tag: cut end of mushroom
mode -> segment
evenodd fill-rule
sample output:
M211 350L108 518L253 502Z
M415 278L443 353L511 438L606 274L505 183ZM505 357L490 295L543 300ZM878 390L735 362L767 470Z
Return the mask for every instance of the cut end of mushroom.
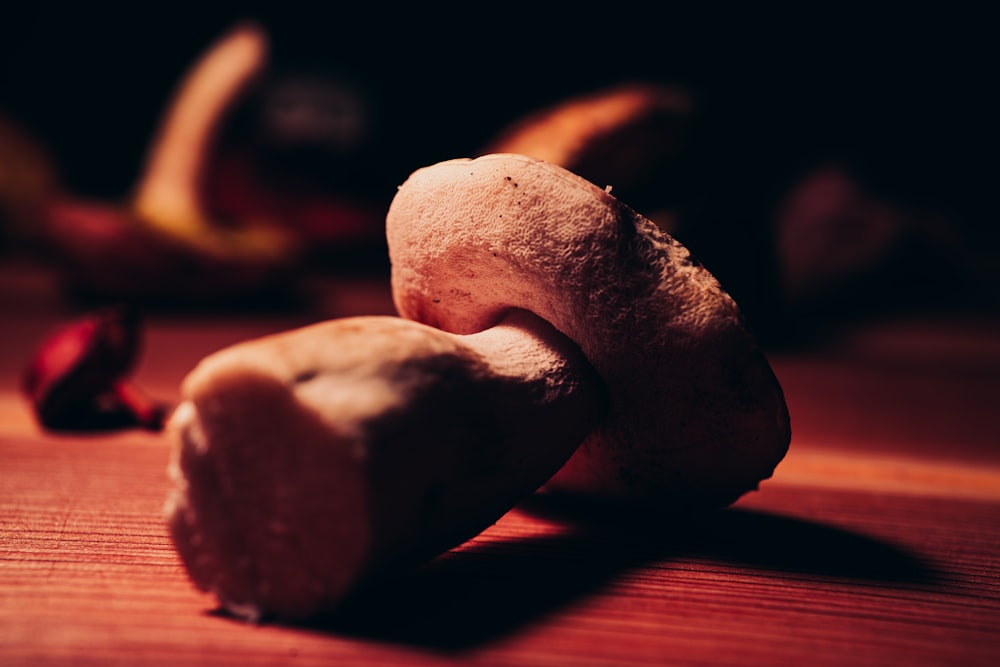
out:
M167 507L167 519L176 548L196 586L215 595L226 609L285 619L301 618L331 609L375 576L431 557L481 532L553 474L600 417L604 405L601 385L573 343L530 314L514 313L492 330L476 336L456 336L402 318L372 317L336 320L234 346L208 357L184 380L184 401L170 420L168 431L175 452L169 473L174 485Z

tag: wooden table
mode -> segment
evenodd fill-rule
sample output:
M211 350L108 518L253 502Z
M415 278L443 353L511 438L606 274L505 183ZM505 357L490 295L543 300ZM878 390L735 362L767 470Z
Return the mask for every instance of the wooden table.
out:
M48 274L5 267L0 276L0 665L437 665L850 665L1000 666L1000 319L984 317L921 317L867 325L818 347L770 355L786 391L794 427L793 447L773 478L725 512L687 520L566 507L545 498L530 499L476 539L376 594L348 620L294 626L250 625L218 613L211 599L193 590L173 552L161 516L166 489L167 446L158 435L138 432L85 436L52 435L38 429L18 391L20 369L41 335L77 311L60 297ZM179 380L201 356L227 344L328 316L392 312L384 280L344 278L325 282L319 306L309 311L256 313L158 312L150 314L138 380L150 393L173 400Z

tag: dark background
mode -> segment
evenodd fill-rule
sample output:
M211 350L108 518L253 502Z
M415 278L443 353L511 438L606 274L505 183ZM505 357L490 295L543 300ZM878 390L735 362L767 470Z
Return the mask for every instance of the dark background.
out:
M926 10L845 10L831 3L796 13L748 11L702 11L650 4L644 10L618 2L595 11L540 9L534 4L470 4L449 9L424 8L415 2L403 9L374 1L330 10L321 3L140 3L111 7L98 3L42 2L3 11L1 102L42 136L61 158L67 178L82 189L111 194L131 180L155 122L181 74L215 38L241 17L258 18L272 33L274 62L280 67L307 60L346 70L368 81L383 104L386 149L407 169L428 161L465 154L505 123L526 111L574 93L637 77L684 84L697 93L729 162L782 176L806 162L830 156L851 158L873 180L906 196L963 208L986 203L982 191L987 123L994 122L987 106L996 85L996 52L985 15Z
M832 161L847 165L873 194L907 206L944 212L969 245L989 253L1000 247L994 193L993 90L996 86L996 51L986 16L953 9L846 9L840 4L814 4L802 11L700 10L681 5L613 3L591 10L579 6L558 10L533 3L471 3L443 8L411 4L402 8L374 1L344 6L274 2L106 5L45 1L5 12L0 35L0 107L35 133L56 156L64 182L76 193L112 198L122 196L133 183L156 122L184 70L237 19L259 20L271 33L275 71L308 64L349 74L368 89L379 110L376 140L368 147L369 159L383 168L387 190L418 166L473 153L503 125L538 107L613 83L641 79L683 85L697 99L695 158L688 167L693 190L714 203L703 210L708 230L725 229L739 246L743 230L764 227L775 201L811 166ZM723 258L713 267L737 293Z

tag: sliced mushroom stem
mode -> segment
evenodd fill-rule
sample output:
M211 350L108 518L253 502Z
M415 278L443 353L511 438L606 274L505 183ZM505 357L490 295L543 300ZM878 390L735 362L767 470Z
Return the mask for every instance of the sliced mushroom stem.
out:
M552 475L600 419L604 409L603 386L574 344L534 315L514 311L497 327L469 336L454 335L398 318L357 318L335 321L239 345L205 359L184 382L184 400L168 424L176 454L171 473L176 485L167 508L172 537L195 585L216 595L223 606L240 616L304 617L333 607L376 574L435 555L479 533Z

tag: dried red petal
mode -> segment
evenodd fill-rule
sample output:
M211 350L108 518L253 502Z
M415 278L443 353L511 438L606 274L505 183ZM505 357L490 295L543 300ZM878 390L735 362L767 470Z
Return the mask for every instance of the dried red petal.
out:
M53 430L105 430L139 426L156 430L162 427L164 408L127 384L124 379L132 370L139 346L139 317L132 308L125 306L109 306L61 327L41 343L26 369L22 379L22 387L41 426Z

